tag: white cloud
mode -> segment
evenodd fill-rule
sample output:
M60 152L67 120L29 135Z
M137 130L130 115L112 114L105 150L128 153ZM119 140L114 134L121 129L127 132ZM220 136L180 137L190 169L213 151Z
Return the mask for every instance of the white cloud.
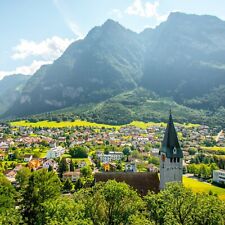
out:
M152 17L159 21L165 21L168 15L160 15L157 10L159 6L159 1L155 1L154 3L146 2L141 1L143 0L134 0L132 4L124 11L129 15L133 15L148 18Z
M84 36L80 30L80 29L77 23L74 21L73 16L70 12L71 11L70 8L68 8L65 2L66 1L54 0L53 1L53 3L63 18L65 22L65 23L70 30L76 35L77 39L81 39Z
M61 38L57 36L53 36L52 38L48 38L40 42L38 42L22 39L24 40L20 40L20 42L17 46L13 48L13 52L12 58L16 60L19 59L25 59L31 56L38 56L42 58L40 59L47 60L51 60L51 61L59 57L65 50L74 40L66 38Z
M67 18L66 20L65 18L66 23L69 28L77 37L77 39L81 39L85 36L80 32L79 26L72 20Z
M0 71L0 79L1 79L5 76L15 74L34 75L33 74L43 65L50 64L53 62L51 61L43 61L39 60L41 61L34 60L31 65L26 66L22 66L18 67L14 70L8 71Z

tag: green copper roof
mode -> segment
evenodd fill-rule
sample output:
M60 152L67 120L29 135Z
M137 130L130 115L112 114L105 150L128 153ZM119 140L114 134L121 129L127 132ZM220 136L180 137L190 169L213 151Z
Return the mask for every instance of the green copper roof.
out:
M180 147L180 146L177 135L174 125L172 115L170 111L170 113L169 120L167 126L164 136L164 138L162 142L162 146L161 147L160 152L166 153L166 157L169 158L175 158L173 157L179 158L183 158L183 153Z

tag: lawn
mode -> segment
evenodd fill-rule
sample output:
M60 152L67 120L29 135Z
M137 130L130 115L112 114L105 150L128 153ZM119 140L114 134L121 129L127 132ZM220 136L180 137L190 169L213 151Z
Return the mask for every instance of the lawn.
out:
M218 195L220 199L225 200L225 189L223 188L218 187L211 184L206 183L198 181L198 180L190 178L183 176L183 180L184 186L190 188L195 192L204 192L209 193L210 190L214 193Z

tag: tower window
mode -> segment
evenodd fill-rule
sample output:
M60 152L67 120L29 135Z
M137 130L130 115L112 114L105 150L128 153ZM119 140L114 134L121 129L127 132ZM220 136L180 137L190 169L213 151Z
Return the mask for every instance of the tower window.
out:
M170 158L170 162L172 163L173 159L174 158Z
M173 154L177 154L177 150L175 146L173 149Z
M176 158L174 158L174 162L176 163Z
M177 162L179 163L180 162L180 158L177 158Z

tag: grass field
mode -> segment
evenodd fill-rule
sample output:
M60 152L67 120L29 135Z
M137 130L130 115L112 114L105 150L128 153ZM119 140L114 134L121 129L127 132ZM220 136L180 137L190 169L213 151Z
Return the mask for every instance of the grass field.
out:
M190 178L183 176L183 180L184 186L190 188L195 192L204 192L209 193L210 190L214 193L218 195L220 199L225 200L225 189L223 188L218 187L207 183L201 182L195 179Z
M214 146L212 147L201 147L202 149L207 150L218 151L222 151L220 150L225 151L225 147L222 147Z
M77 120L73 122L69 121L62 122L48 121L40 121L36 123L34 123L23 121L12 122L11 125L17 127L27 126L28 127L40 127L55 128L72 127L79 126L90 127L103 128L101 127L110 128L120 128L120 126L114 126L103 124L99 124L85 121Z
M90 127L101 128L103 127L108 128L112 128L119 129L123 126L110 125L93 123L94 122L89 122L85 121L77 120L73 122L69 121L62 122L48 121L40 121L36 123L27 122L23 120L24 121L21 121L11 122L11 125L15 127L20 127L24 126L31 127L41 127L54 128L73 127L77 126L80 127ZM145 129L152 126L161 126L165 127L166 125L166 123L160 123L150 122L146 123L139 121L134 121L127 125L129 125L135 126L140 128ZM183 126L188 127L195 127L200 125L194 124L183 124ZM125 126L127 126L126 125L122 125Z

